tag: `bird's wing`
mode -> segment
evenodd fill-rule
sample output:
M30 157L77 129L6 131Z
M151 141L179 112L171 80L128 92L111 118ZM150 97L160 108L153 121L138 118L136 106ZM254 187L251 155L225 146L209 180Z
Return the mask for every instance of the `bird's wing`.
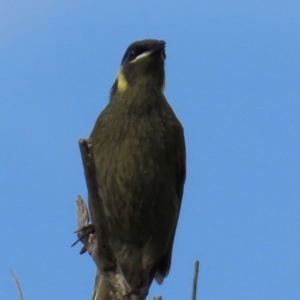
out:
M182 128L179 135L178 140L178 144L176 156L176 192L178 200L178 213L177 218L169 245L168 250L165 256L159 264L157 272L155 276L156 281L160 284L162 283L164 278L168 275L170 269L172 256L172 252L175 234L179 216L180 209L182 201L184 186L186 175L186 153L184 135L183 128Z

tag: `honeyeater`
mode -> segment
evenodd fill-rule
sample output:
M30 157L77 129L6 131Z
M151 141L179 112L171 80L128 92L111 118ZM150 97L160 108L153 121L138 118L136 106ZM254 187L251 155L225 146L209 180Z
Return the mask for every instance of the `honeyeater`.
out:
M183 127L164 96L165 78L165 42L161 40L150 39L133 42L127 49L124 55L115 81L111 89L109 102L98 118L90 135L97 175L98 190L103 202L103 207L109 243L115 258L116 264L129 290L136 295L138 299L144 299L154 278L160 284L167 275L170 268L174 238L180 210L186 174L186 153ZM109 300L109 285L102 276L97 287L97 300ZM97 215L97 206L90 205L93 223L93 215Z

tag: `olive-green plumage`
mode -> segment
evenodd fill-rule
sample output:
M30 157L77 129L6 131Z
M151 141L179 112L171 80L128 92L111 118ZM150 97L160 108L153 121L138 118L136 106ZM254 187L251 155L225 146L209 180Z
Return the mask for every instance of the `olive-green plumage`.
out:
M90 137L92 142L93 151L96 167L99 192L103 202L110 245L122 274L129 287L133 290L148 289L154 277L160 282L167 276L170 267L173 243L177 223L182 199L185 176L185 146L183 129L163 93L164 81L165 41L149 40L137 41L129 46L123 58L120 70L110 93L110 101L98 118Z

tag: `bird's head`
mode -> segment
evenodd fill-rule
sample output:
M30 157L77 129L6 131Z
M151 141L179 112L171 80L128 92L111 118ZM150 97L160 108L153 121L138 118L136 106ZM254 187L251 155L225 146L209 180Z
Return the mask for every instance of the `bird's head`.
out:
M131 88L140 88L144 86L146 88L156 88L163 92L165 79L164 78L164 62L166 57L165 50L165 41L152 39L145 39L147 40L136 41L129 46L124 54L114 87L119 92L124 92Z

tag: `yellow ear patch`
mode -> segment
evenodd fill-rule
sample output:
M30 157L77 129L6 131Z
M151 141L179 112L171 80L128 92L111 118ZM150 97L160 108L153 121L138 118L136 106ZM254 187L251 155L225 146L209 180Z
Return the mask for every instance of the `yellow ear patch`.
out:
M128 83L125 78L123 71L122 72L122 67L121 67L117 75L117 79L118 83L117 85L117 89L119 92L123 92L128 89Z

